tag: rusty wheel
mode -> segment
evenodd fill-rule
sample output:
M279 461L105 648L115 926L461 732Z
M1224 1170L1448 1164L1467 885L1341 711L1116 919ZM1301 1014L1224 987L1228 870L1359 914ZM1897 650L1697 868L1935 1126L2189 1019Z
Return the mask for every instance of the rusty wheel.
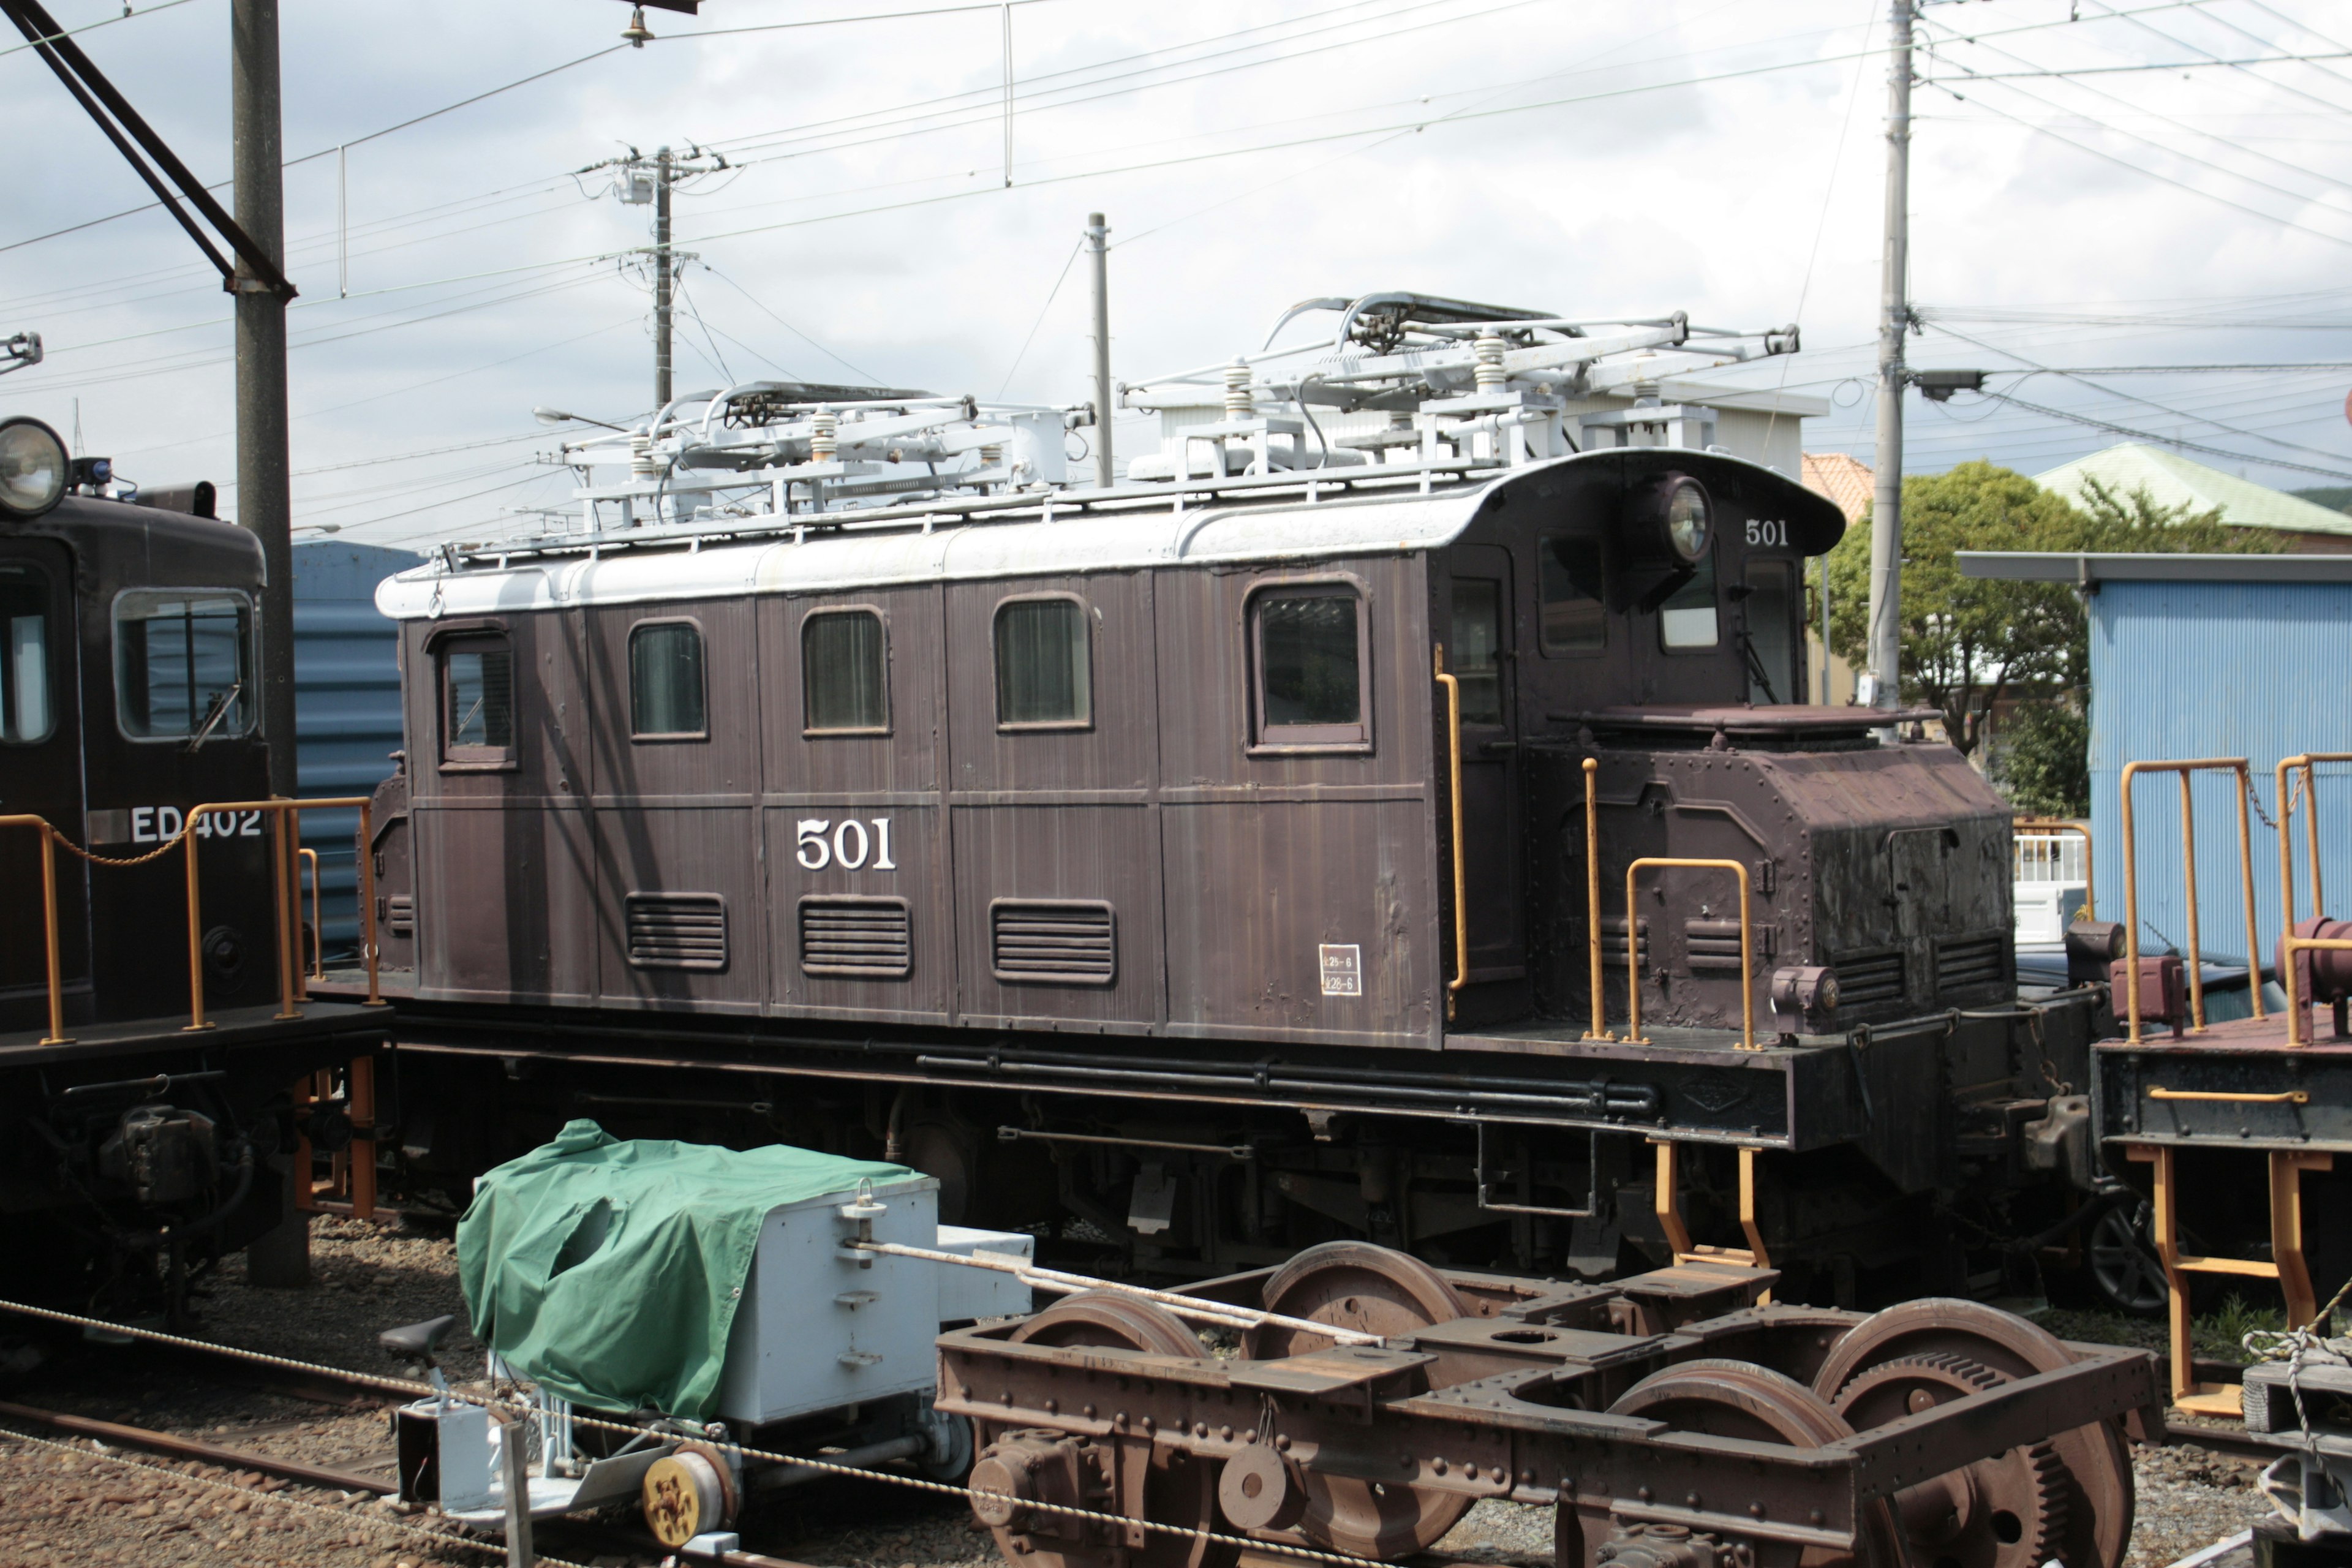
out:
M1675 1364L1638 1383L1611 1406L1610 1413L1666 1422L1674 1430L1816 1448L1852 1436L1854 1429L1823 1399L1801 1384L1758 1364L1726 1359L1702 1359ZM1862 1521L1863 1550L1851 1555L1759 1540L1752 1542L1759 1568L1832 1568L1851 1563L1854 1568L1909 1568L1893 1508L1881 1500L1868 1505ZM1581 1521L1586 1568L1598 1563L1598 1549L1610 1539L1616 1526L1604 1508L1588 1512ZM1695 1506L1712 1509L1721 1504L1701 1498Z
M2009 1500L1990 1512L1983 1528L1995 1532L1989 1543L1976 1528L1914 1520L1914 1504L1934 1516L1940 1506L1922 1498L1906 1503L1906 1529L1956 1530L1955 1541L1972 1541L1967 1551L1915 1540L1922 1568L1973 1568L2058 1559L2071 1568L2118 1568L2130 1535L2135 1504L2132 1469L2121 1434L2112 1422L2097 1422L2054 1434L2021 1457L2014 1451L1966 1468L1964 1480L1942 1479L1955 1505L1962 1489ZM2060 1342L2037 1326L1974 1301L1928 1298L1902 1304L1864 1320L1839 1342L1815 1378L1813 1388L1842 1409L1851 1409L1856 1427L1874 1426L1962 1394L1961 1382L1986 1387L2070 1365L2073 1359ZM2012 1512L2028 1538L2032 1525L2012 1504L2045 1490L2042 1477L2053 1461L2058 1468L2045 1551L2030 1560L2022 1554L2030 1541L2006 1542L1998 1512ZM1913 1371L1891 1371L1900 1362ZM1946 1371L1924 1371L1931 1362Z
M1894 1500L1914 1559L1920 1568L2040 1568L2058 1553L2065 1534L2069 1489L2066 1469L2047 1442L2006 1450L1897 1493ZM1880 1426L2005 1383L2003 1374L1960 1355L1941 1352L1895 1358L1857 1373L1838 1394L1834 1405L1856 1430Z
M1153 1531L1130 1543L1122 1522L1122 1500L1110 1489L1115 1467L1104 1443L1047 1431L1006 1432L992 1426L977 1433L984 1448L973 1471L973 1488L1102 1510L1101 1524L975 1498L974 1514L990 1526L1005 1560L1041 1568L1232 1568L1238 1549L1197 1538ZM1013 1342L1057 1347L1118 1349L1166 1357L1202 1358L1204 1347L1182 1321L1152 1302L1109 1290L1074 1294L1021 1324L1010 1337ZM1146 1462L1139 1517L1159 1523L1223 1531L1216 1503L1217 1468L1179 1451L1156 1447L1146 1438L1127 1445L1122 1463Z
M1289 1316L1389 1337L1407 1334L1468 1313L1466 1304L1435 1270L1408 1255L1364 1243L1333 1241L1303 1251L1269 1279L1262 1294L1265 1309ZM1329 1551L1388 1561L1426 1550L1451 1531L1474 1502L1470 1497L1320 1472L1310 1468L1304 1476L1305 1509L1296 1529L1309 1541ZM1248 1330L1244 1349L1252 1359L1279 1359L1328 1348L1335 1342L1308 1331L1268 1324Z
M1201 1358L1204 1348L1183 1321L1151 1301L1109 1290L1091 1290L1072 1295L1020 1324L1009 1337L1012 1342L1067 1348L1087 1347L1127 1349L1152 1354Z

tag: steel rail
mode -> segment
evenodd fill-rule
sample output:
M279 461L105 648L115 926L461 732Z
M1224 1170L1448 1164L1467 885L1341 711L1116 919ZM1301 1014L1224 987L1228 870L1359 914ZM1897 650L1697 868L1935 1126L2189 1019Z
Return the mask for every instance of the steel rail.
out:
M0 1401L0 1418L125 1446L142 1447L179 1458L197 1459L228 1468L256 1471L344 1491L366 1491L386 1496L399 1489L392 1481L279 1458L219 1447L164 1432Z

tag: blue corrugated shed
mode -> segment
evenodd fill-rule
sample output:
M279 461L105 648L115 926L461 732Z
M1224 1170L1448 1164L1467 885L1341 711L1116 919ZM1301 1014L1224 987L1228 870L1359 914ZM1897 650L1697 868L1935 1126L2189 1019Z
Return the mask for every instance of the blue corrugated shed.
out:
M374 609L373 592L381 579L420 563L411 552L326 541L298 544L294 550L298 768L299 794L305 797L367 795L393 771L391 753L401 746L396 625ZM305 813L301 842L320 855L322 939L329 952L355 951L358 940L355 851L356 810Z
M2345 697L2346 654L2352 651L2352 582L2103 581L2091 603L2092 826L2101 866L2101 913L2123 917L2120 782L2125 763L2136 760L2245 757L2252 761L2256 812L2252 817L2256 913L2263 961L2271 960L2280 928L2275 765L2285 755L2352 750L2352 707ZM2197 774L2193 784L2200 949L2209 960L2242 964L2247 959L2234 788L2228 773ZM2179 787L2176 779L2143 776L2136 782L2134 819L2142 947L2186 943L2188 921L2180 841ZM2339 909L2352 894L2352 777L2344 767L2320 769L2321 868ZM2310 907L2300 818L2295 827L2298 910Z

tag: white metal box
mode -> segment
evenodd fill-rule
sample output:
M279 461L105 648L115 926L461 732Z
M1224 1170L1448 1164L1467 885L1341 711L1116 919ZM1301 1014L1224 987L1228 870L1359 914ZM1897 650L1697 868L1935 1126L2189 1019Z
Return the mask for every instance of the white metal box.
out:
M950 1266L906 1258L855 1254L843 1246L858 1229L838 1211L856 1194L846 1191L782 1206L767 1214L729 1339L719 1399L720 1416L740 1428L934 1386L940 1289L934 1277ZM927 1175L874 1183L873 1194L887 1209L871 1222L874 1240L929 1247L937 1240L937 1180Z
M960 1323L980 1319L1026 1314L1034 1310L1031 1288L1011 1273L939 1263L930 1266L937 1278L939 1293L938 1323ZM1034 1238L1028 1235L940 1226L934 1249L968 1257L978 1251L1014 1258L1025 1263L1034 1261Z

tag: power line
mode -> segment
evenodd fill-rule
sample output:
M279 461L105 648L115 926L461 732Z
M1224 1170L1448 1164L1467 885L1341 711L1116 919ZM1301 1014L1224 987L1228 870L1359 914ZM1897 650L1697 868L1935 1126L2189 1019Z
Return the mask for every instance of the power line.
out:
M2276 459L2250 458L2244 454L2210 447L2026 401L2003 393L1987 393L1983 395L2036 414L2156 443L2239 462L2255 462L2269 467L2344 480L2352 480L2352 472L2315 467Z
M190 0L158 0L142 10L135 12L127 5L121 14L74 27L64 28L58 32L0 49L0 58L63 38L69 38L95 29L110 26L138 16L143 16L187 4Z

